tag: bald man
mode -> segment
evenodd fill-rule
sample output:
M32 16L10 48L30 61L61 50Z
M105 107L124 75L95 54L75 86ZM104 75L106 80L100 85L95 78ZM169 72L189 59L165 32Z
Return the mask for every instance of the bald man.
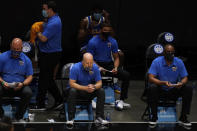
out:
M104 119L104 109L105 93L102 87L102 84L100 72L98 67L93 61L93 57L90 53L86 53L83 55L83 59L82 62L79 62L73 65L70 70L69 79L69 83L70 87L68 99L68 114L69 122L73 123L74 118L76 109L75 108L76 103L76 99L82 99L91 100L95 97L97 97L97 98L96 119L102 123L104 123L107 121L105 120Z
M22 52L22 40L19 38L14 38L11 43L10 48L10 50L5 52L0 55L0 103L0 116L1 118L4 114L4 110L2 108L2 96L6 96L11 97L17 96L21 98L18 111L16 113L16 117L15 115L16 120L18 120L22 119L30 100L32 95L32 91L31 90L28 86L32 80L33 70L31 60L23 53Z

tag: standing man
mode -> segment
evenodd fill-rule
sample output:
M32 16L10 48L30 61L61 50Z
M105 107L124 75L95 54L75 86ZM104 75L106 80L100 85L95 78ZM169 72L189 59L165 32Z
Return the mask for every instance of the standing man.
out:
M107 23L103 23L101 26L101 33L98 35L97 35L90 40L87 47L87 52L89 52L93 55L94 59L94 60L99 67L99 70L103 73L107 72L105 73L112 72L108 74L116 77L123 81L121 87L121 89L120 100L117 100L117 108L118 110L122 110L124 105L126 105L127 104L123 102L128 98L128 90L130 78L129 79L130 75L129 72L126 71L119 67L119 60L118 49L118 45L116 40L110 36L112 31L112 27L111 25Z
M182 60L176 57L174 57L175 50L173 45L169 44L166 44L164 48L164 56L157 57L152 63L148 73L149 75L149 80L150 84L149 89L149 97L148 97L152 115L152 118L149 123L150 125L155 126L158 117L157 116L157 104L160 96L162 96L166 98L174 100L178 100L176 99L181 96L182 98L182 110L179 121L181 125L187 126L191 126L191 123L188 121L187 116L190 112L192 97L192 87L185 85L188 81L188 74L186 69Z
M22 119L25 112L27 108L32 95L31 89L27 86L31 83L32 79L33 71L31 60L23 53L22 52L22 40L18 38L14 38L12 41L10 50L5 52L0 55L0 103L0 118L4 115L4 111L2 107L2 96L6 96L11 97L17 96L21 98L19 106L15 116L16 120L18 120Z
M69 124L73 124L76 108L76 100L79 99L91 100L95 97L97 97L97 105L98 105L96 109L96 121L94 122L98 123L102 124L100 125L109 123L105 120L104 119L104 107L105 97L105 93L102 87L102 84L100 72L98 67L95 63L94 65L93 57L90 53L86 53L83 55L83 59L82 62L81 62L74 64L70 70L69 79L69 83L70 87L68 99L68 116L69 120L68 122Z
M62 25L61 20L57 13L56 14L57 10L56 3L53 1L48 1L47 3L43 4L43 8L42 12L43 16L48 18L48 20L45 24L43 31L44 32L38 32L37 34L37 38L38 38L40 42L39 43L40 54L39 63L40 70L39 81L38 92L37 99L38 109L42 109L45 108L45 99L47 91L51 93L55 100L55 103L52 108L56 109L60 107L62 104L63 100L59 90L53 78L53 74L56 67L61 57L62 48L61 45Z

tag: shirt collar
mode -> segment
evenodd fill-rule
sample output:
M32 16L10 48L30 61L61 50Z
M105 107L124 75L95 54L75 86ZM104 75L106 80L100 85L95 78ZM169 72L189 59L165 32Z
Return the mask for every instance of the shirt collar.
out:
M56 14L48 19L49 22L51 20L58 16L58 13L56 13Z

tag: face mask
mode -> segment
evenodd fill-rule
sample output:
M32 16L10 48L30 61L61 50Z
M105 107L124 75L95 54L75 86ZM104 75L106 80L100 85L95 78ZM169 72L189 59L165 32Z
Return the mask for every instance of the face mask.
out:
M106 39L109 37L110 33L111 32L102 32L103 37Z
M85 71L89 72L90 70L91 72L91 68L89 67L84 67Z
M15 57L19 57L21 53L21 51L15 51L11 50L11 56Z
M47 12L45 11L47 10L42 10L42 13L43 17L47 18L48 16Z
M172 53L168 52L170 53L165 53L164 55L166 60L169 61L173 61L174 55L174 53Z
M95 20L99 21L102 16L100 13L94 13L93 15L95 19Z

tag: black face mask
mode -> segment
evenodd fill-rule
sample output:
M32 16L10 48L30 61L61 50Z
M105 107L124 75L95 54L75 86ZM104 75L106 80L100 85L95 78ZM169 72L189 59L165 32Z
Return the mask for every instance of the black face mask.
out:
M102 36L106 39L110 36L110 32L102 32Z
M168 61L173 61L174 57L174 53L170 52L168 52L164 54L165 59Z

